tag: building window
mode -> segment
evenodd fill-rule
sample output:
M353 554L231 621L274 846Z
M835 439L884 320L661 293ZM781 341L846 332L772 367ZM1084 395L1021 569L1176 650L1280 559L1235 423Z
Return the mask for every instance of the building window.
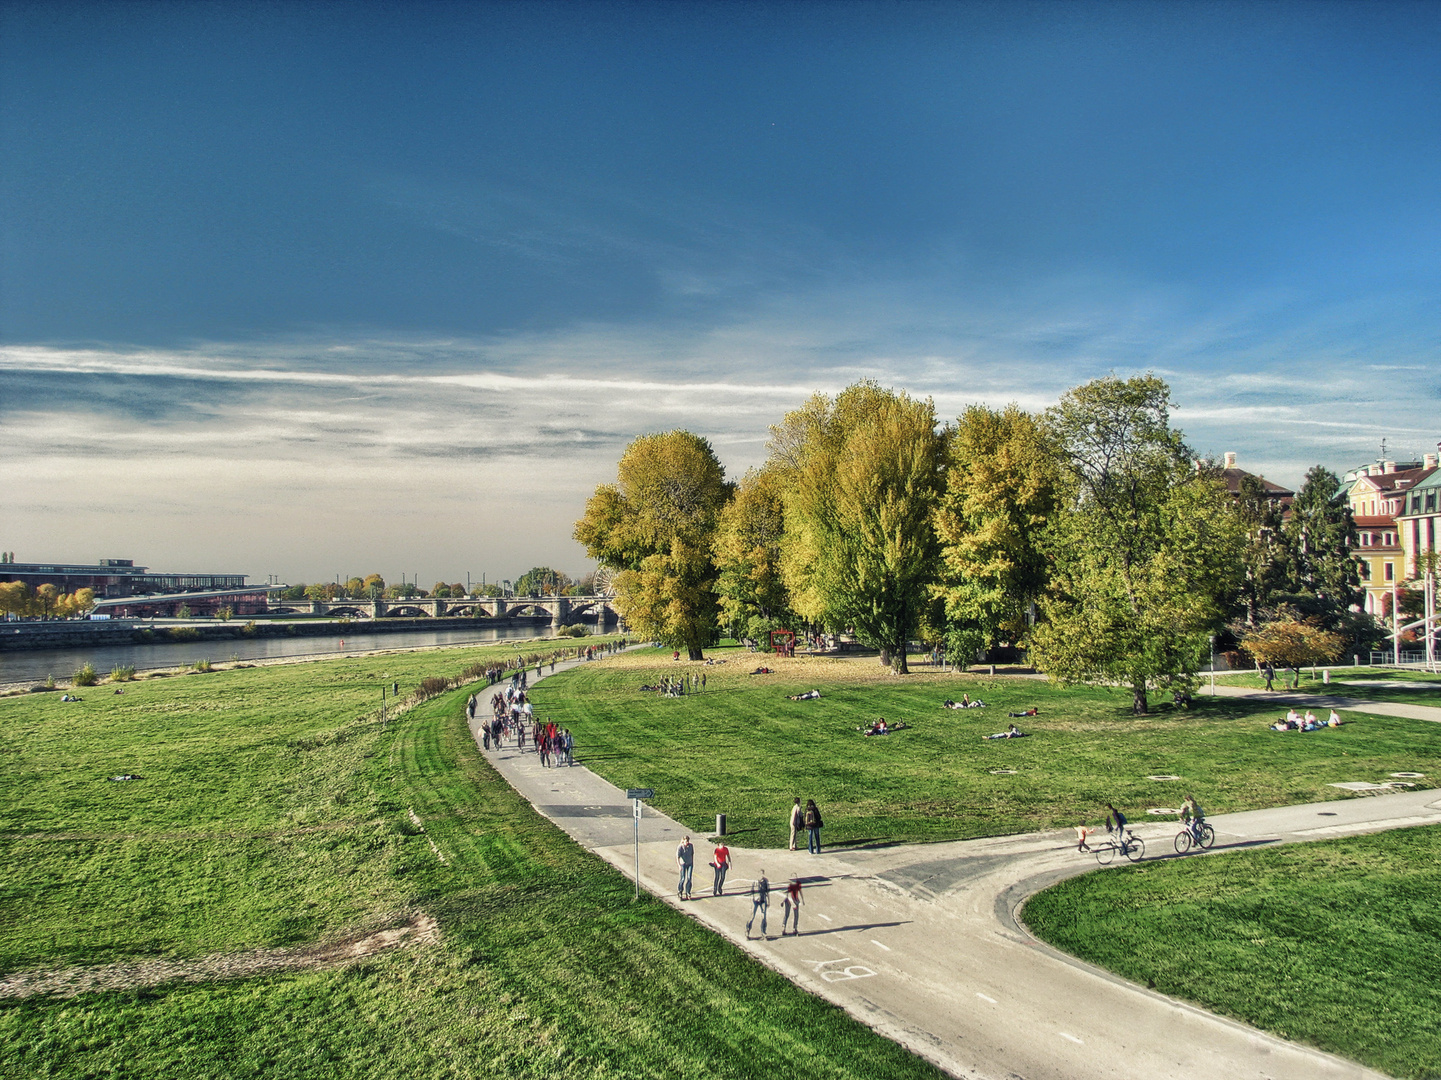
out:
M1384 572L1385 580L1389 582L1394 580L1394 568L1393 563L1388 562L1384 564Z
M1362 579L1369 580L1370 576L1370 565L1368 561L1364 560L1360 560L1358 564L1359 575Z

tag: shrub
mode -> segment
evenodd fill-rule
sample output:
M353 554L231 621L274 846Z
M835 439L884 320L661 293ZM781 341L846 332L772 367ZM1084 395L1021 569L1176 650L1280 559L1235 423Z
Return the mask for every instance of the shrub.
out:
M451 688L454 680L433 676L424 678L417 688L416 693L417 699L422 701L445 692Z
M216 617L223 622L228 622L233 618L235 613L233 607L225 606L217 610Z
M167 632L170 638L177 641L198 640L201 635L199 629L192 627L170 627Z
M254 620L249 620L242 629L242 633L248 636L254 636L257 632L258 629L257 624Z
M202 659L194 662L191 666L192 670L199 673L207 673L213 671L212 662L208 659Z
M72 682L76 686L95 686L99 678L92 664L88 662L75 672Z
M44 689L48 690L52 690L56 688L56 681L53 675L48 675L43 685Z
M134 665L118 665L113 667L110 673L110 681L115 682L125 682L134 680L136 672Z

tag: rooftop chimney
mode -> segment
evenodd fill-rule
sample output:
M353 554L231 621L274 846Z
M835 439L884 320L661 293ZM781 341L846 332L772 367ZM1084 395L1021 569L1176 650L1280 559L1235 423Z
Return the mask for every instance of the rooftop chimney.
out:
M1225 452L1224 457L1224 468L1235 468L1237 456L1235 452Z
M1424 454L1424 467L1428 469L1433 469L1437 467L1438 463L1438 454L1434 453Z
M1396 471L1396 461L1384 461L1384 472L1388 474Z

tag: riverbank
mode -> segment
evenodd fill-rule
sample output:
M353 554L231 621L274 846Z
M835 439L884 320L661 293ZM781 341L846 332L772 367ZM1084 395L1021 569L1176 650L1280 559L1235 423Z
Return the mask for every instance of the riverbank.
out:
M431 642L383 647L332 647L316 651L278 656L262 656L212 663L211 671L233 670L257 667L304 663L345 658L358 658L425 651L443 651L474 648L480 645L505 643L519 648L525 645L550 641L577 644L607 640L603 634L594 639L558 638L540 635L438 643ZM136 678L165 677L197 673L189 662L136 666ZM27 678L0 682L0 697L34 693L42 680ZM55 677L54 692L75 689L72 676L67 674L65 678ZM96 667L103 683L99 686L79 689L84 692L102 691L109 686L107 672Z
M259 638L326 636L352 631L357 634L379 634L491 628L502 626L548 626L550 620L538 617L500 618L439 617L422 619L333 620L275 621L182 622L112 621L65 620L0 624L0 652L39 651L126 643L147 644L208 641L241 641Z

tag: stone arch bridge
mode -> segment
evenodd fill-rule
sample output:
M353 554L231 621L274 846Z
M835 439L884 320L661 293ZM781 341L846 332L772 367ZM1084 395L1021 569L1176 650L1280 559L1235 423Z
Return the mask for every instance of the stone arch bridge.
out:
M611 596L562 596L558 597L386 598L372 600L342 599L327 601L299 600L275 600L269 606L270 613L287 613L359 618L377 618L387 616L455 616L501 618L524 616L550 618L552 629L557 630L588 615L602 622L621 619Z

